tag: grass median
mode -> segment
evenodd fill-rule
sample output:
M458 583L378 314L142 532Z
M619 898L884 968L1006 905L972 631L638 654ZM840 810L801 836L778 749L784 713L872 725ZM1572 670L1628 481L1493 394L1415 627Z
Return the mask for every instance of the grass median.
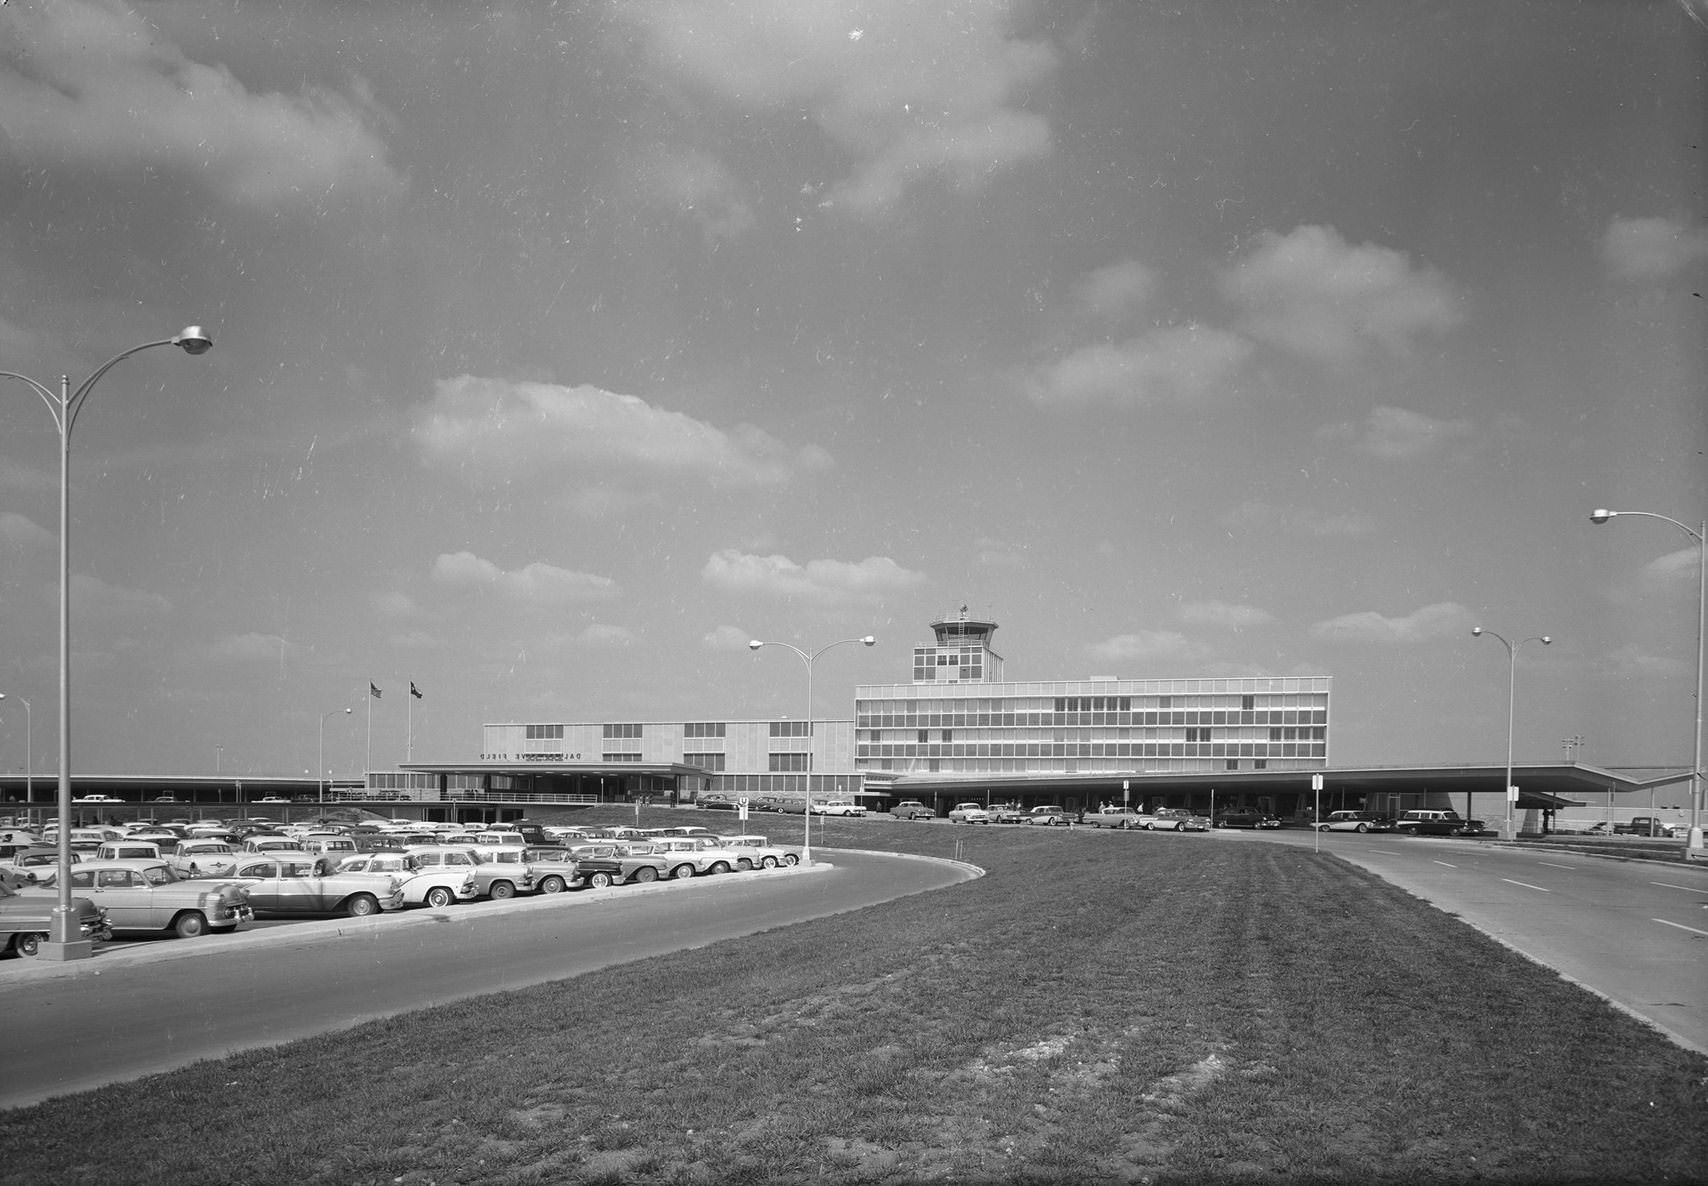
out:
M1293 847L1188 836L908 825L876 821L830 822L825 844L965 856L989 875L954 888L531 989L438 1008L0 1115L0 1179L7 1182L264 1183L989 1182L1708 1182L1708 1061L1403 892L1331 856Z

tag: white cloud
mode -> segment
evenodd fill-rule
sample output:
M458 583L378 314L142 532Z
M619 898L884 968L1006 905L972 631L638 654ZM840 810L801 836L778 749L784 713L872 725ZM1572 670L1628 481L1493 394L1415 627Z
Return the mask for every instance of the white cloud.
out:
M0 60L0 127L22 160L57 164L68 161L114 174L165 168L211 188L227 201L266 208L350 192L385 195L402 189L404 179L386 162L386 147L368 125L384 119L359 81L348 96L311 86L294 95L249 92L225 67L195 62L165 38L159 25L119 0L60 0L51 4L11 5L6 27L17 51Z
M227 635L215 640L208 648L209 657L217 661L243 663L261 662L282 663L290 646L280 635L254 632Z
M676 213L698 224L709 243L743 234L755 225L754 213L736 177L712 155L700 149L659 146L639 154L634 164L636 188L644 201Z
M743 424L724 430L683 414L651 406L637 397L612 393L591 386L569 387L529 382L510 382L467 375L438 382L433 401L417 411L411 433L425 464L454 473L470 485L481 486L536 479L564 482L596 475L589 485L639 478L649 481L672 476L697 479L716 486L760 486L786 483L798 474L828 467L829 455L817 447L790 448L756 427Z
M1099 401L1127 405L1194 399L1210 394L1241 365L1252 350L1251 342L1235 334L1194 324L1157 329L1118 344L1094 344L1076 349L1061 359L1038 368L1027 383L1030 396L1039 403L1087 403Z
M71 580L71 595L73 614L78 617L145 619L165 618L171 611L171 602L164 597L150 592L116 586L87 575L73 573Z
M1468 608L1456 602L1443 602L1425 606L1404 617L1394 618L1370 611L1348 614L1313 624L1308 633L1314 638L1330 641L1412 644L1464 634L1476 623Z
M439 555L434 562L431 575L434 581L449 588L486 590L527 606L554 607L609 599L621 593L618 585L609 578L560 568L536 562L514 571L508 571L467 551Z
M1693 264L1708 259L1708 228L1693 228L1679 220L1659 217L1629 218L1614 216L1602 236L1600 250L1604 264L1615 279L1634 282L1663 280Z
M1048 121L1020 105L1027 92L1045 82L1056 68L1057 54L1047 43L1017 39L1012 31L1022 6L1011 0L977 0L953 6L887 0L621 0L616 9L643 30L656 68L749 111L802 112L851 162L851 173L831 188L827 203L864 215L889 210L921 177L938 176L960 185L977 185L989 175L1052 151Z
M1255 500L1248 500L1222 515L1220 520L1225 526L1320 538L1353 537L1369 534L1375 527L1375 518L1361 511L1324 512L1303 508L1278 506Z
M1092 319L1109 322L1131 319L1137 315L1156 293L1159 281L1155 271L1136 260L1127 259L1093 270L1079 284L1077 302L1081 315Z
M703 636L701 642L709 649L722 652L737 652L747 649L752 637L751 633L733 625L721 625Z
M1465 419L1437 419L1404 409L1382 406L1371 410L1362 426L1349 422L1342 422L1319 429L1317 437L1325 442L1345 444L1374 457L1386 460L1406 460L1422 456L1454 441L1471 437L1475 431L1473 424Z
M1118 635L1091 645L1087 648L1092 658L1100 662L1147 662L1160 660L1189 658L1194 651L1186 635L1172 631L1146 630Z
M1458 298L1443 276L1434 269L1415 267L1404 253L1372 244L1350 245L1332 227L1302 226L1285 235L1266 230L1248 256L1223 272L1219 283L1224 296L1243 310L1243 327L1253 336L1309 358L1331 362L1352 359L1372 340L1394 352L1404 352L1417 335L1450 329L1462 319Z
M1274 620L1269 612L1257 607L1213 600L1184 604L1178 612L1179 619L1189 624L1208 625L1239 629L1266 624Z
M924 575L906 570L887 557L872 557L853 563L831 560L813 560L802 566L781 555L761 556L727 549L711 555L702 572L704 582L725 593L795 598L822 603L876 602L887 595L912 589L924 581Z
M401 591L377 592L372 595L370 600L374 610L380 617L396 620L409 620L421 616L422 610L415 598L409 594Z
M42 549L57 546L57 535L38 525L24 515L13 512L0 512L0 543L14 547Z
M983 537L975 541L976 556L978 563L991 567L1008 568L1019 568L1025 566L1027 547L1023 544L1017 544L991 537Z

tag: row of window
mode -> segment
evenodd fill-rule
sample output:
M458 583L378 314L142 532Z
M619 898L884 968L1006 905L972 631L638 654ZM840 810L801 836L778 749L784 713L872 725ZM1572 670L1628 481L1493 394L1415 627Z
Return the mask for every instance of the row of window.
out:
M726 725L722 722L690 722L684 724L684 738L722 738L726 736Z
M1068 696L1015 694L995 696L944 697L931 695L897 698L862 697L856 700L856 712L896 714L990 712L1076 712L1192 709L1205 710L1232 710L1274 708L1327 708L1327 690L1312 692L1227 692L1186 695L1175 694L1141 695Z
M707 771L722 772L725 768L726 755L720 752L685 752L682 759L683 763L699 767Z
M602 737L606 739L640 739L643 735L643 726L638 723L607 723L602 726Z
M809 755L805 753L770 753L769 758L768 769L772 772L806 772L809 768Z
M564 738L564 726L560 724L531 724L525 726L525 734L526 740L540 740L555 739L560 740Z
M1072 727L1124 726L1246 725L1250 726L1327 724L1327 709L1193 710L1084 713L1019 712L1013 713L877 714L860 715L856 720L857 727L863 729L886 728L911 729L925 727L986 727L999 728L1064 726Z
M631 762L638 763L644 760L642 754L635 752L606 752L601 755L602 761L609 763L620 763Z
M812 735L810 722L802 720L770 721L769 728L769 736L774 738L785 737L808 737Z
M1326 757L1326 743L1320 741L1304 742L1231 741L1199 742L1162 742L1055 743L925 744L859 744L856 751L856 761L894 759L902 761L925 757L947 757L983 760L1010 757L1066 758L1071 757L1104 757L1141 758L1174 756L1229 757Z

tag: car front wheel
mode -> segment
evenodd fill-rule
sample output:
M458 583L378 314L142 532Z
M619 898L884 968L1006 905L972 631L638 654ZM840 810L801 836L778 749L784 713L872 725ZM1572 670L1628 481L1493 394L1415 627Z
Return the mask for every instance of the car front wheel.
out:
M609 872L600 871L592 874L588 880L589 886L596 889L609 888L614 880Z
M796 854L790 853L783 856L782 863L786 866L793 867L798 864L799 858Z
M692 864L683 864L674 868L671 872L671 876L676 879L687 879L695 876L696 870Z
M562 892L567 888L566 883L562 877L553 875L545 878L540 882L538 889L541 894L553 894Z
M39 956L42 943L46 941L47 935L40 933L21 933L16 935L13 941L12 948L20 958L33 959Z
M1326 832L1330 831L1329 825L1325 824L1317 824L1317 831L1322 832Z
M450 905L454 896L451 890L446 887L441 886L431 888L426 892L425 901L428 906L436 908L443 908Z
M490 886L489 893L490 898L494 900L506 900L515 896L515 888L513 884L507 881L496 881Z
M730 873L731 869L727 862L719 861L713 863L707 872L714 875Z
M1368 825L1364 823L1359 823L1356 828L1356 831L1360 833L1367 833L1369 830Z
M761 858L760 867L767 870L777 868L778 862L775 857L767 855Z
M179 938L191 938L199 936L205 933L207 929L207 921L205 916L199 912L191 911L179 916L174 925L175 932Z
M349 900L346 906L346 914L351 917L368 917L380 913L380 906L378 900L369 894L358 894Z
M657 881L659 875L657 869L651 866L642 866L634 873L634 880L640 883L651 883Z

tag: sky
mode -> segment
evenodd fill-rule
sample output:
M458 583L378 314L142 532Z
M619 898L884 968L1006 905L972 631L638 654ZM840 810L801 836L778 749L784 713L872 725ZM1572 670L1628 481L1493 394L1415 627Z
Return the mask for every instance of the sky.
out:
M873 633L815 662L815 712L848 718L856 684L903 683L931 621L963 607L994 620L1010 680L1330 674L1335 765L1502 763L1512 677L1515 760L1686 766L1695 714L1698 544L1662 519L1589 520L1596 507L1650 512L1698 527L1708 512L1708 213L1703 196L1708 4L1701 0L1416 0L1412 3L920 0L315 0L10 0L0 7L0 369L74 387L117 353L200 324L217 344L200 358L162 347L123 360L97 384L75 424L70 475L73 774L273 774L335 773L476 758L484 722L731 720L800 715L805 667L753 637L817 648ZM23 771L27 698L35 771L56 770L59 436L46 404L21 381L0 382L0 771Z

